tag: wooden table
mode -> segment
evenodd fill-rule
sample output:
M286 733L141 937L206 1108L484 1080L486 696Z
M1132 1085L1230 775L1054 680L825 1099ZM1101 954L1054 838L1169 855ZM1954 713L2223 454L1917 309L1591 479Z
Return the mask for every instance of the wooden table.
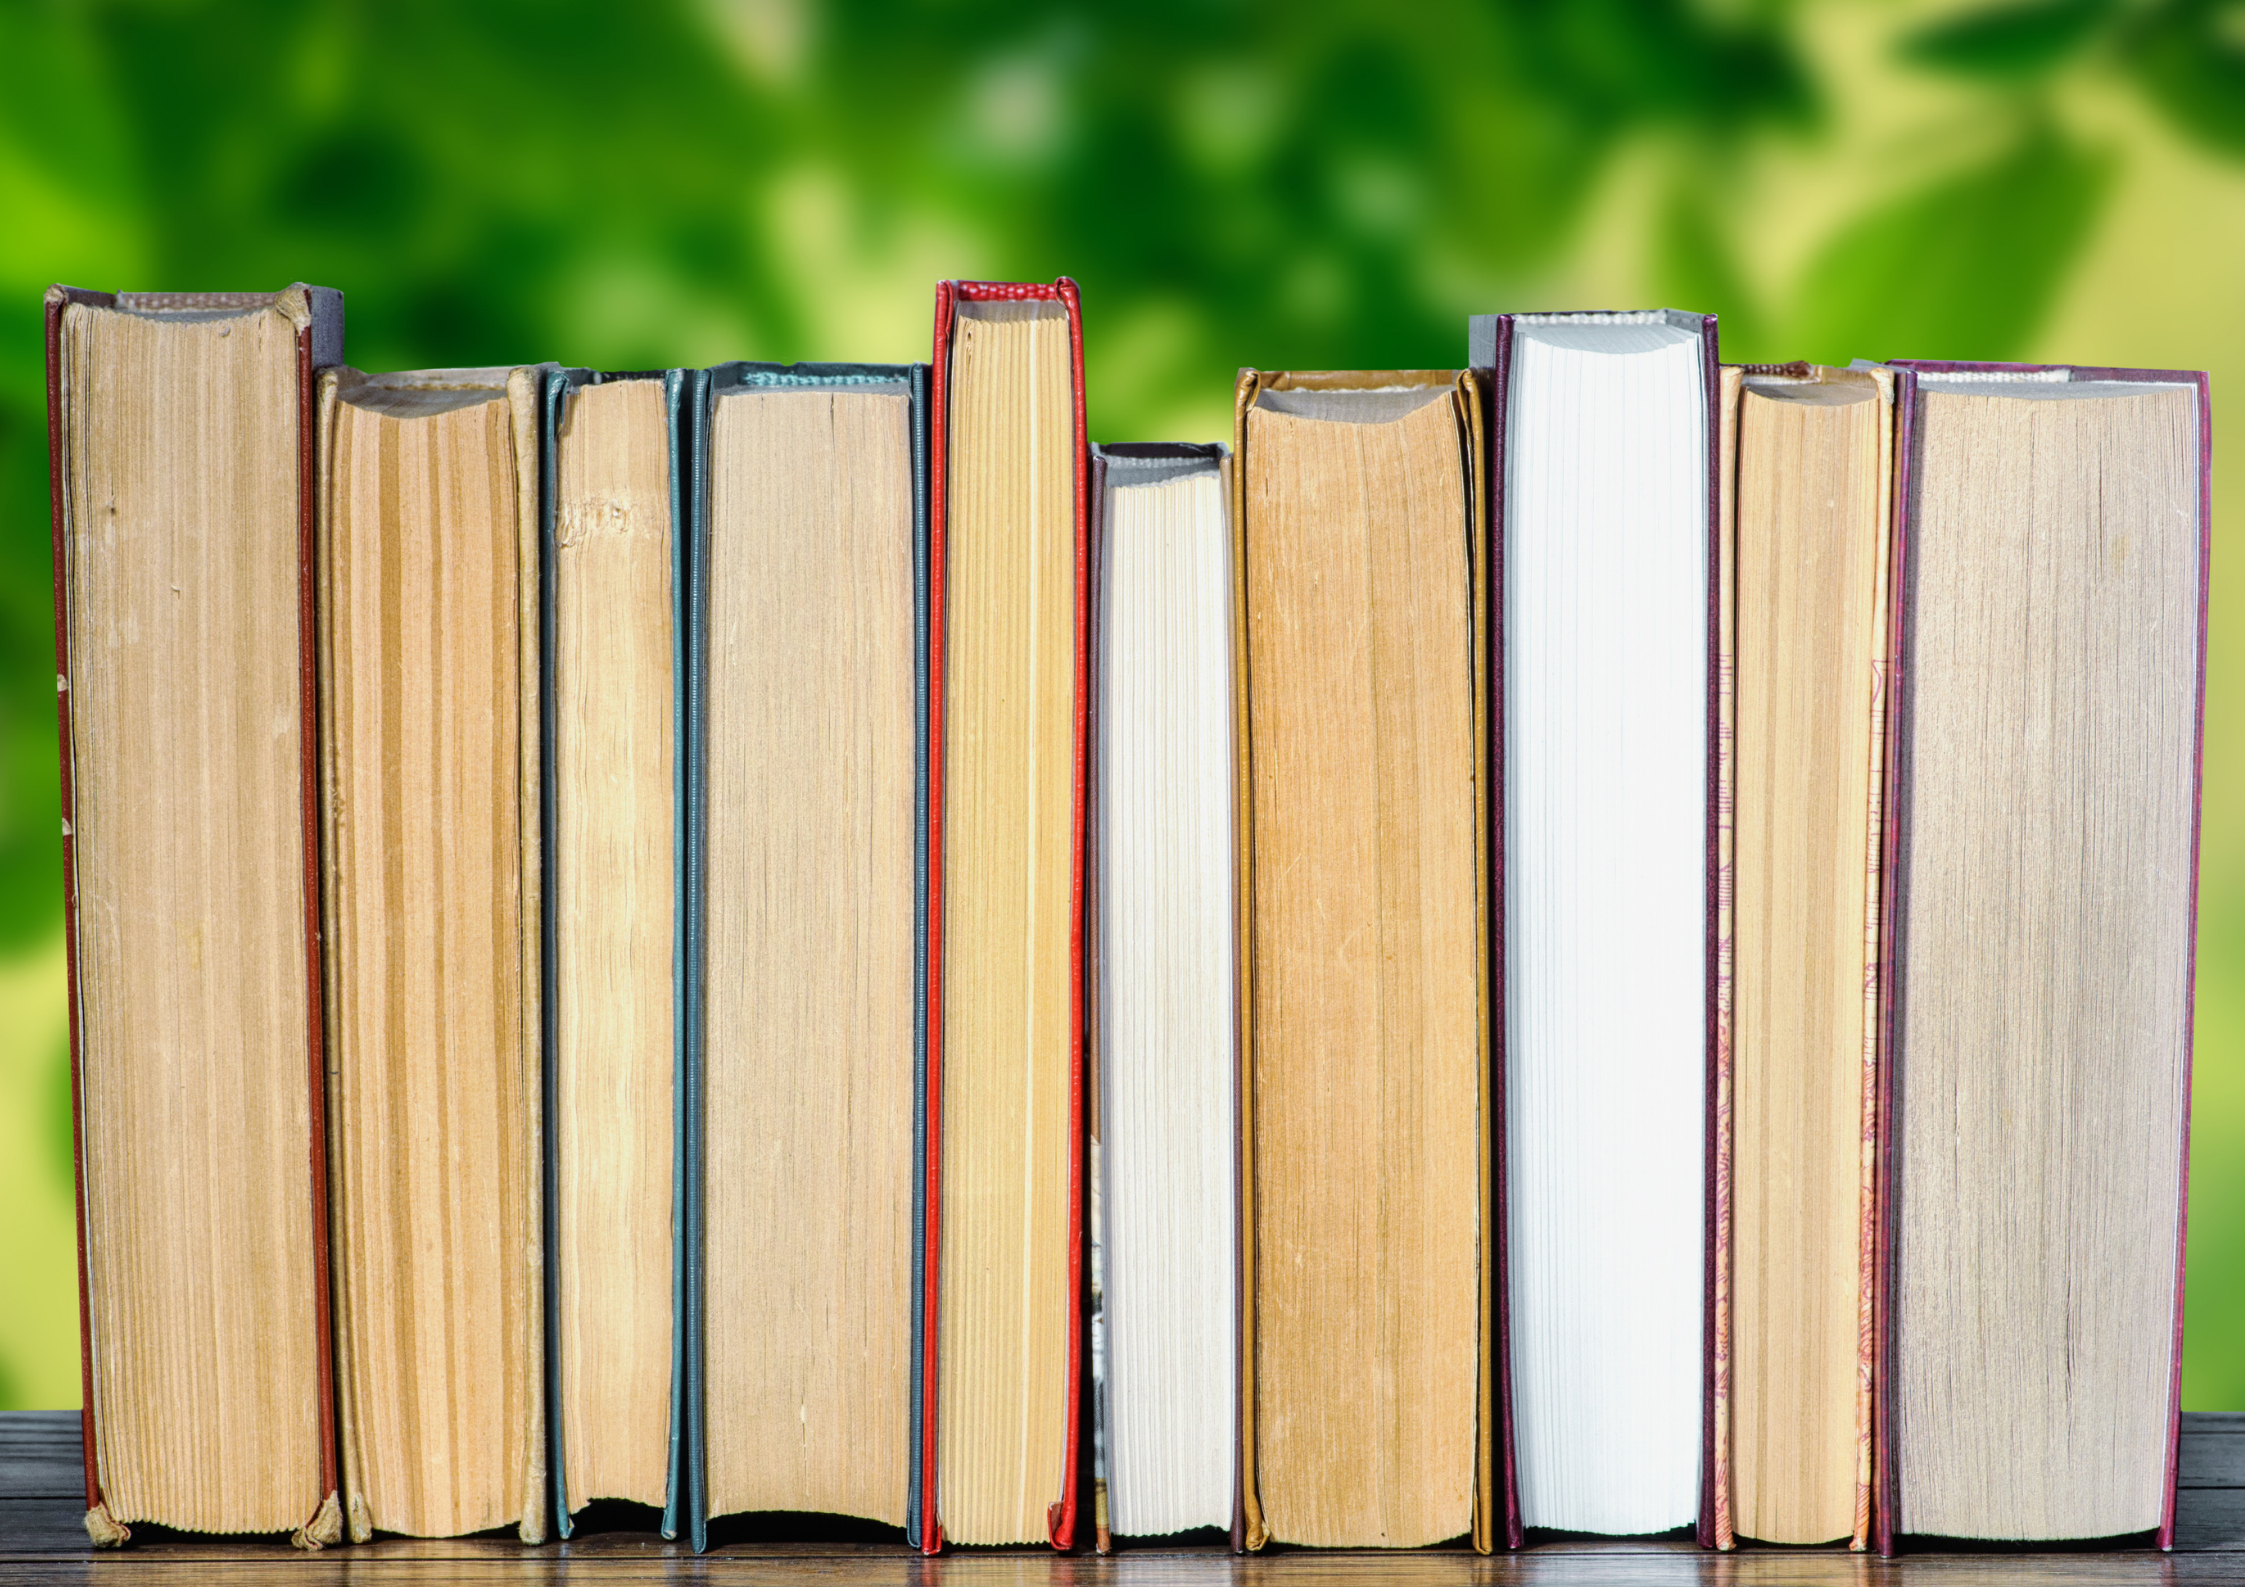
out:
M300 1584L377 1580L384 1583L527 1584L574 1579L619 1583L695 1581L860 1585L956 1583L966 1587L1112 1583L1122 1587L1230 1581L1309 1587L1372 1580L1402 1585L1691 1583L1758 1584L2245 1582L2245 1414L2185 1414L2179 1480L2177 1550L2172 1554L2109 1551L1913 1553L1891 1562L1835 1550L1746 1549L1718 1556L1677 1541L1546 1541L1517 1554L1481 1558L1458 1550L1401 1553L1276 1550L1243 1559L1218 1550L1130 1549L1105 1558L1027 1550L958 1552L927 1562L895 1545L731 1542L699 1558L648 1533L610 1531L532 1550L496 1537L440 1541L391 1539L304 1556L280 1541L138 1541L124 1550L94 1555L84 1536L78 1414L74 1412L0 1412L0 1584L105 1583L110 1587L225 1582Z

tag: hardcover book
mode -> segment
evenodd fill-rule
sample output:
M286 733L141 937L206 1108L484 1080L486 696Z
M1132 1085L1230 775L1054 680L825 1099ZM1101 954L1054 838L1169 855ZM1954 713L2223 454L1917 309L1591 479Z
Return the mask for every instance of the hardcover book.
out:
M544 370L495 368L373 375L337 368L320 376L318 544L323 870L337 1393L346 1519L354 1542L382 1532L448 1537L512 1524L525 1543L542 1542L547 1528L540 1051L539 392Z
M911 1530L920 1547L1045 1541L1066 1550L1075 1538L1086 1310L1083 1096L1083 855L1088 676L1088 474L1083 415L1080 302L1074 282L1045 285L949 281L938 285L932 369L926 1063L922 1098L924 1158L919 1499Z
M906 1524L911 1490L916 1292L916 1100L924 1031L926 502L927 366L734 363L694 375L687 409L692 506L688 588L690 906L699 945L685 970L699 1049L700 1146L688 1169L690 1314L702 1320L688 1350L689 1466L696 1547L708 1518L739 1512L808 1512Z
M1497 1483L1496 1367L1502 1353L1494 1232L1499 1101L1491 1092L1489 587L1481 381L1452 371L1277 373L1244 370L1236 390L1234 540L1239 685L1240 1328L1243 1543L1412 1548L1466 1536L1486 1552L1505 1513Z
M1869 1539L1873 1210L1871 1158L1879 1045L1878 970L1893 375L1798 365L1722 369L1721 770L1725 888L1719 896L1718 1048L1718 1164L1729 1163L1727 1214L1719 1223L1715 1365L1714 1546L1728 1549L1738 1536L1791 1545Z
M210 1533L288 1533L307 1550L342 1539L333 1413L319 919L314 601L315 371L342 360L341 294L300 284L277 293L97 293L54 286L45 300L73 1126L76 1167L87 1529L97 1547L123 1544L138 1521Z
M1693 1525L1712 1538L1713 1366L1717 1358L1716 1258L1724 1243L1715 1087L1719 829L1718 391L1713 317L1655 312L1491 315L1470 322L1471 362L1492 372L1502 727L1497 775L1502 842L1494 925L1501 974L1502 1263L1507 1344L1499 1402L1518 1526L1637 1535Z
M1093 1331L1098 1439L1095 1517L1101 1550L1116 1536L1153 1537L1234 1525L1237 1509L1237 1023L1235 946L1235 679L1230 460L1227 447L1157 444L1093 447L1094 673L1087 929L1093 1233Z
M2210 515L2208 383L2204 373L2084 367L1898 362L1892 644L1895 679L1887 778L1877 1276L1876 1547L1890 1554L1906 1534L2002 1541L2149 1537L2173 1546Z
M615 375L567 369L546 374L540 403L543 497L542 618L543 1084L549 1464L558 1534L569 1538L575 1512L596 1498L660 1507L665 1537L702 1510L689 1492L688 1343L699 1335L686 1257L699 1238L692 1197L700 1120L688 967L692 962L688 837L687 496L683 427L694 371Z

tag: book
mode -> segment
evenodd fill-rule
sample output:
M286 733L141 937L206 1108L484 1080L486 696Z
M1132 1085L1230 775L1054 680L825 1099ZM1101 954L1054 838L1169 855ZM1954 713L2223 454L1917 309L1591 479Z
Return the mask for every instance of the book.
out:
M1898 429L1883 967L1886 1058L1879 1111L1877 1548L1890 1554L1904 1534L2023 1541L2148 1535L2173 1546L2209 525L2207 377L2202 373L2108 368L1897 362Z
M1717 873L1717 385L1713 318L1656 310L1650 313L1485 315L1470 322L1470 362L1493 373L1501 604L1501 886L1495 919L1503 981L1504 1254L1510 1371L1503 1401L1520 1523L1526 1527L1637 1535L1704 1523L1701 1471L1712 1462L1712 1397L1706 1391L1717 1226L1713 1099Z
M541 581L543 1083L549 1464L558 1534L570 1537L575 1512L596 1498L660 1507L665 1537L705 1513L687 1490L689 1342L699 1336L685 1260L697 1234L692 1198L699 1115L686 970L690 962L685 754L687 494L680 415L689 405L690 370L618 375L566 369L545 376L540 406L543 503Z
M496 368L371 375L340 367L320 375L317 513L322 861L335 1348L344 1509L350 1535L453 1536L513 1525L524 1543L542 1542L546 1527L540 1025L539 370Z
M45 297L73 1130L76 1164L87 1531L97 1547L120 1545L140 1521L202 1533L290 1533L303 1549L341 1541L330 1346L319 909L313 573L314 371L342 360L341 294L300 284L277 293L99 293L54 286Z
M1094 1352L1099 1438L1096 1516L1102 1549L1115 1534L1148 1537L1234 1525L1238 1461L1236 868L1235 678L1230 458L1226 447L1156 444L1092 448L1094 669L1087 948L1092 1115Z
M1083 841L1088 673L1088 476L1083 418L1080 303L1074 282L1047 285L945 281L937 288L932 375L926 1069L922 1101L925 1156L920 1497L912 1531L920 1547L1046 1541L1063 1550L1074 1541L1084 1395Z
M1733 881L1722 902L1718 1115L1729 1198L1719 1211L1714 1544L1727 1549L1738 1535L1780 1544L1867 1543L1870 1509L1872 1141L1879 1033L1877 1005L1893 375L1799 364L1722 369L1724 768L1726 872Z
M699 858L699 959L688 967L701 1043L700 1231L689 1269L703 1323L686 1395L699 1409L699 1445L687 1451L705 1518L744 1511L833 1513L904 1525L912 1474L917 1069L923 1056L927 366L727 364L701 374L690 406L693 510L687 667L694 695L689 820Z
M1488 596L1480 381L1452 371L1299 373L1243 371L1235 399L1235 559L1244 709L1240 739L1241 903L1241 1450L1245 1544L1414 1547L1466 1536L1486 1552L1499 1522L1494 1377L1500 1351L1492 1242L1496 1103L1490 1092Z

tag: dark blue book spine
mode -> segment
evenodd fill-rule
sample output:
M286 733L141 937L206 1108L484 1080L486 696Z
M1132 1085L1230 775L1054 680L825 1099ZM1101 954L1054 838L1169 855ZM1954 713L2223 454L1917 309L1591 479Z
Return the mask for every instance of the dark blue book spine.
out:
M557 820L555 763L556 725L556 502L558 430L572 382L565 373L551 370L540 373L540 565L539 569L541 766L541 1019L542 1135L545 1387L549 1474L556 1535L566 1542L572 1529L564 1453L561 1389L559 1218L557 1135L558 1089L557 1054Z
M913 1122L913 1203L911 1229L911 1294L912 1316L909 1399L909 1450L906 1534L910 1546L920 1547L923 1522L921 1513L925 1351L931 1346L924 1336L926 1272L927 1054L927 889L928 875L930 566L929 479L929 365L917 364L910 371L913 490L914 649L915 691Z

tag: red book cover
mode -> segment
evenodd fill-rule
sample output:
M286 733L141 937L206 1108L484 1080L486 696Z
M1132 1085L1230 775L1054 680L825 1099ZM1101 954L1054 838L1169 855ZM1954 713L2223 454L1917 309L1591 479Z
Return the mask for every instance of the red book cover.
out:
M1057 1551L1074 1546L1084 1419L1084 1337L1087 1306L1083 1009L1084 922L1089 673L1089 473L1084 401L1080 296L1075 282L1064 277L1050 284L955 281L938 283L934 323L930 419L930 616L928 670L927 1026L925 1082L924 1284L918 1330L923 1342L918 1460L920 1547L926 1555L940 1552L944 1540L938 1471L943 1127L942 1123L945 721L946 707L948 482L952 347L960 303L1052 300L1064 308L1069 331L1074 461L1075 621L1069 953L1070 1015L1068 1208L1065 1453L1059 1493L1047 1510L1048 1539Z
M1907 1187L1900 1159L1896 1107L1905 1085L1908 1055L1899 1042L1897 928L1903 906L1899 875L1909 803L1906 778L1913 693L1913 573L1918 509L1913 477L1922 439L1921 376L1987 376L1999 379L2140 382L2191 386L2196 396L2197 552L2196 704L2190 779L2189 964L2185 967L2181 1065L2182 1127L2178 1141L2178 1191L2162 1506L2156 1537L2160 1550L2174 1548L2176 1467L2180 1427L2180 1377L2189 1191L2189 1107L2200 840L2202 821L2203 741L2211 524L2209 379L2205 372L2106 367L1895 359L1897 381L1889 615L1890 699L1887 740L1880 997L1883 1025L1876 1140L1877 1212L1873 1346L1879 1385L1873 1415L1873 1547L1882 1556L1893 1556L1910 1520L1902 1506L1890 1384L1896 1383L1897 1343L1894 1304L1899 1275L1899 1192Z
M315 636L316 370L343 361L343 306L340 292L298 285L282 293L103 293L59 286L48 289L45 305L60 768L81 1351L82 1427L88 1530L96 1546L119 1546L130 1539L128 1527L111 1514L102 1478L96 1392L96 1337L88 1240L89 1194L82 1011L84 974L79 911L78 813L74 766L69 609L70 532L66 460L64 320L73 305L159 316L282 310L294 319L296 348L297 676L303 925L299 949L307 997L303 1052L310 1125L305 1187L309 1198L317 1359L317 1416L320 1506L293 1534L297 1547L309 1549L340 1541L329 1279L323 1013L319 943L317 657Z

